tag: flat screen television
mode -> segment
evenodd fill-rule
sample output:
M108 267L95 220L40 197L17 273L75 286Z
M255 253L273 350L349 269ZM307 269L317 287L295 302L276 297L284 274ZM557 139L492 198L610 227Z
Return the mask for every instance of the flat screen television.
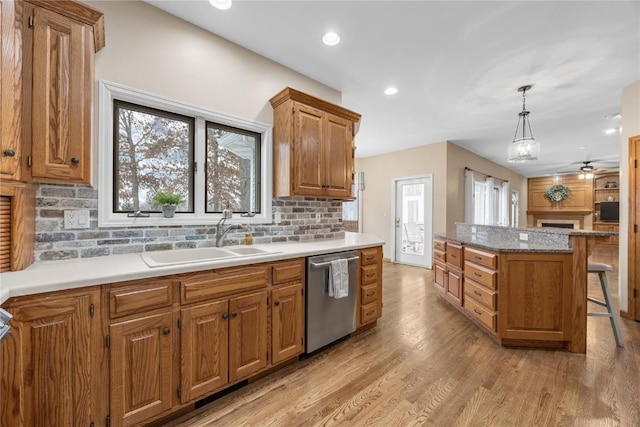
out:
M600 221L605 222L619 222L619 202L600 202Z

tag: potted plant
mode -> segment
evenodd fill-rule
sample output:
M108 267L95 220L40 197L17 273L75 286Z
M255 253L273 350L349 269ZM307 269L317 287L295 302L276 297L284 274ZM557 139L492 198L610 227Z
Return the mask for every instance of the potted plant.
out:
M174 216L177 206L183 203L184 200L181 194L171 192L167 191L158 191L151 197L151 202L154 207L161 207L164 217L168 218L172 218Z

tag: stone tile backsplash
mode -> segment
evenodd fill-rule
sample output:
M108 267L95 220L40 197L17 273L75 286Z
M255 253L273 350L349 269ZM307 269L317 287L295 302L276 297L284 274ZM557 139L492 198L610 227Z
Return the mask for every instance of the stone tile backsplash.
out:
M208 247L215 246L216 225L188 226L158 226L154 227L98 228L98 192L91 187L82 185L40 184L36 197L36 218L35 259L40 261L103 256L150 251ZM263 243L336 239L344 237L344 228L342 222L342 203L338 201L301 197L273 198L273 210L280 212L282 221L278 224L249 225L253 236L254 243ZM88 209L90 213L90 229L69 230L64 228L64 211L68 209ZM245 231L231 232L227 235L226 245L243 244ZM321 222L316 224L315 213L321 213Z

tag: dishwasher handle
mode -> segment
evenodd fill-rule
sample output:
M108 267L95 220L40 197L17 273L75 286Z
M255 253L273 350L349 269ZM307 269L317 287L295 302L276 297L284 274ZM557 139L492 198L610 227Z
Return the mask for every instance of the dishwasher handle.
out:
M327 262L315 263L311 262L309 263L311 267L318 268L327 266L331 264L331 260ZM353 261L359 259L358 255L354 257L346 258L347 261Z

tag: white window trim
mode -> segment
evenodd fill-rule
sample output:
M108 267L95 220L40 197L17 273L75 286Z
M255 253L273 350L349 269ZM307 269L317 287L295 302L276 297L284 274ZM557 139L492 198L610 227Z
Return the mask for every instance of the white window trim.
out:
M253 217L243 217L236 215L226 223L257 224L272 223L272 125L249 120L213 111L115 83L101 80L98 84L98 137L99 147L98 168L99 172L98 189L98 227L131 226L189 225L202 225L215 224L221 218L221 214L205 213L204 199L205 185L204 172L205 146L196 142L204 140L205 122L209 121L255 132L261 133L261 212ZM194 179L194 213L185 213L177 214L172 218L164 218L161 213L151 213L149 217L128 217L126 213L113 213L113 99L117 99L195 118L195 138L194 155L198 166Z

